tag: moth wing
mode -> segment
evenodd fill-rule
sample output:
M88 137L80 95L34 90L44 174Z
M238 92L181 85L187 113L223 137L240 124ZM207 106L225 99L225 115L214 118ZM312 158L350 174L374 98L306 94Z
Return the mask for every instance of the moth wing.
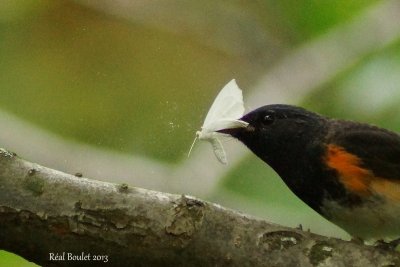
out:
M232 119L230 120L238 119L243 116L244 112L243 96L241 90L236 83L235 78L227 84L224 87L217 96L212 105L206 117L202 128L207 128L211 123L225 119Z
M227 160L226 154L224 150L221 142L215 137L208 139L210 142L213 148L214 153L216 157L221 163L226 165L228 163Z

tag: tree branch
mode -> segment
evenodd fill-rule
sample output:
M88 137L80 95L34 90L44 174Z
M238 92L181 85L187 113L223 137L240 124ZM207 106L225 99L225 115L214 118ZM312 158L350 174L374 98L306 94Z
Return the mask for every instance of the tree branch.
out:
M399 253L317 235L269 223L192 197L175 195L77 177L28 162L5 150L0 150L0 248L20 255L31 261L44 266L98 265L117 266L319 266L393 266L400 266Z

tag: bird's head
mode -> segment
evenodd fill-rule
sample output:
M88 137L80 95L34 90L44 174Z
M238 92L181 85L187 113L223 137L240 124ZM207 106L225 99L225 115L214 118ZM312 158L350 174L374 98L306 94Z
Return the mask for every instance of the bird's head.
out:
M326 122L325 118L315 113L306 110L302 108L289 105L275 104L261 107L246 114L240 119L250 124L244 128L221 129L219 132L233 136L242 142L259 157L271 165L271 160L276 159L280 162L287 162L280 157L288 157L294 161L297 155L293 155L292 151L302 152L307 153L304 151L309 143L314 141L312 139L322 135L317 133L323 130L322 125Z

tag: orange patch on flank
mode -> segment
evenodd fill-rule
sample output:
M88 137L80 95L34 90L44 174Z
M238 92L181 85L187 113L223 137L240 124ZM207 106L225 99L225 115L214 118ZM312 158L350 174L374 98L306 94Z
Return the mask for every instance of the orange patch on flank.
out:
M376 179L374 179L374 180L371 184L371 188L372 190L388 199L394 200L395 201L400 202L400 184L399 182L395 182L380 178Z
M362 162L360 158L355 155L348 152L342 147L331 144L327 146L327 150L325 160L326 164L331 168L336 170L338 172L340 181L346 188L354 193L363 195L367 195L371 194L369 185L374 177L372 173L368 170L361 167Z

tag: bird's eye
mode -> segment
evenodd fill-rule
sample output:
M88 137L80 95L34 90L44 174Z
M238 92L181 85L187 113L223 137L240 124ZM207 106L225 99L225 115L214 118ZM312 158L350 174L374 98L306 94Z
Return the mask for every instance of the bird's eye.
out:
M274 115L270 114L268 114L264 116L263 119L263 124L266 125L272 124L274 121L275 120Z

